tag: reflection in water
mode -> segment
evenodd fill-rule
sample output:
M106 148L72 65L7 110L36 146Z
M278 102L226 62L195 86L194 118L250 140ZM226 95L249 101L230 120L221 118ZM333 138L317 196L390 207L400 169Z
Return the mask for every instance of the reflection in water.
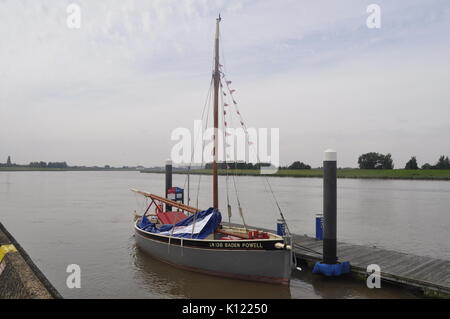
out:
M321 275L313 274L311 269L307 268L300 272L295 272L294 276L295 280L291 281L291 289L297 289L299 284L305 286L309 284L312 289L310 297L317 298L317 297L326 298L331 298L335 299L340 298L374 298L381 299L402 298L406 299L413 298L418 298L420 294L388 284L383 282L380 289L368 289L364 280L356 280L350 275L346 275L339 277L326 277Z
M237 280L230 279L206 275L177 268L160 261L149 256L133 244L134 265L136 268L136 279L142 282L142 288L151 290L151 294L160 294L167 297L190 298L254 298L258 299L273 298L278 298L287 299L291 298L290 288L287 286Z
M230 279L206 275L177 268L155 259L148 255L133 244L130 248L132 252L133 263L135 268L135 279L140 282L141 288L147 290L150 295L163 297L200 299L201 298L244 298L267 299L285 299L298 298L302 299L317 298L418 298L414 293L383 283L382 289L371 289L367 288L364 281L358 281L349 276L344 276L337 278L329 278L319 275L312 274L311 269L305 267L303 272L294 271L290 286L278 285Z

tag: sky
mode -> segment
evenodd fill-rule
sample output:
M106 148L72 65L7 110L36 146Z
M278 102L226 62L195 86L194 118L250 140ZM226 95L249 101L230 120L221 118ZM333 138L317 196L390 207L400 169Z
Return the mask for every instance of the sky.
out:
M193 129L194 121L200 119L211 76L215 18L221 12L221 41L226 75L233 83L240 109L249 127L280 129L280 160L283 165L299 160L314 166L321 166L324 150L331 148L338 152L338 167L356 167L359 154L370 152L391 153L396 168L403 168L410 156L416 156L419 163L435 163L441 154L450 155L450 2L445 0L346 0L340 1L260 0L204 0L112 1L0 0L0 162L5 162L9 154L15 163L24 164L34 161L66 161L70 165L159 166L164 164L176 142L171 140L171 132L178 127ZM380 6L381 28L368 28L366 21L370 14L366 10L371 3ZM76 3L81 11L81 28L69 28L67 6Z

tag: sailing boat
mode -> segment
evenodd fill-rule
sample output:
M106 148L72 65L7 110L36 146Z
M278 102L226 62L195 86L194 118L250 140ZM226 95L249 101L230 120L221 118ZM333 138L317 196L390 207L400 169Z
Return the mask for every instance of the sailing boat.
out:
M222 84L219 57L219 27L221 20L220 14L216 24L214 69L212 82L214 86L214 142L212 170L213 184L213 206L206 210L199 209L174 200L137 190L133 191L151 200L143 215L138 218L134 225L136 243L139 248L150 255L174 266L207 274L244 280L258 281L283 284L289 284L293 259L293 254L290 241L290 236L283 234L277 234L256 229L249 229L244 223L244 227L237 227L223 224L219 208L218 185L218 140L217 135L219 124L219 88ZM150 212L151 206L155 208L154 214ZM174 207L178 211L171 211Z

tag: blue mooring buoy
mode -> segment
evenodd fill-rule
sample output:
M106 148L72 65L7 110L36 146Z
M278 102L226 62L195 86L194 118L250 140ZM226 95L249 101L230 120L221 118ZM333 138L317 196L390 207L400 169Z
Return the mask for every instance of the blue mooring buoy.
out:
M346 273L350 273L351 268L349 261L335 264L325 264L321 262L317 262L314 267L313 269L313 273L320 273L326 276L339 276Z

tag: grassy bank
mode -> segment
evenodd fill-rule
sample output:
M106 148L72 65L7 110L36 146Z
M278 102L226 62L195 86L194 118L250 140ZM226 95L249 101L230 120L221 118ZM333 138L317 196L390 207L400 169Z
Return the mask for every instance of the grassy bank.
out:
M337 172L337 178L353 178L376 179L408 179L431 180L450 180L450 170L407 170L403 169L387 170L375 170L353 169L339 169ZM279 170L276 174L266 175L266 176L289 177L322 177L323 173L322 169L312 169L310 170ZM259 170L229 170L228 173L244 176L260 176ZM211 170L199 169L197 170L192 170L190 174L200 174L211 175ZM174 174L186 174L187 170L178 170L174 169ZM162 171L140 171L143 173L165 173ZM226 170L219 170L219 175L226 175Z

